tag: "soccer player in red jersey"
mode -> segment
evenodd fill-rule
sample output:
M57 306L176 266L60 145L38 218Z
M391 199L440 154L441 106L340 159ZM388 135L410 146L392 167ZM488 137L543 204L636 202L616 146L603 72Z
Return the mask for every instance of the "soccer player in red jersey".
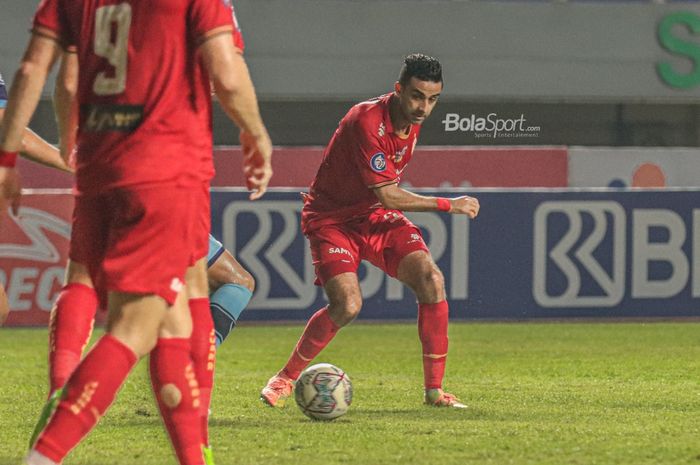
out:
M137 359L152 350L151 373L158 403L180 464L204 465L200 441L199 388L190 356L189 336L193 327L187 298L206 299L205 258L207 249L208 181L202 174L211 172L211 157L189 149L190 140L205 134L200 124L202 112L210 112L209 77L225 110L240 128L248 185L259 197L267 187L272 146L259 114L255 93L244 60L233 50L231 11L226 2L206 0L174 0L126 1L116 4L108 0L43 0L36 14L32 37L12 87L7 111L0 135L0 198L13 198L20 186L12 163L20 144L20 132L33 113L47 74L60 52L59 44L76 51L79 63L78 102L81 107L76 159L76 202L69 258L86 265L99 296L105 298L110 314L107 331L69 378L58 408L27 457L28 465L57 465L94 426L107 409ZM160 249L150 247L155 237L165 246ZM200 72L199 59L205 64L206 73Z
M428 405L463 408L463 404L453 395L441 390L448 345L448 311L443 276L431 257L419 230L403 215L402 211L442 211L476 217L480 208L477 199L466 196L449 199L417 195L399 187L401 173L411 159L421 125L434 109L443 86L441 65L437 59L420 54L411 54L406 59L392 93L355 105L341 121L327 148L302 210L302 230L309 240L318 283L324 287L329 303L312 316L285 366L271 378L261 392L261 400L273 407L283 406L301 372L330 342L338 330L352 321L360 312L362 300L357 271L360 261L365 259L413 289L418 301L418 328L423 350L425 401Z
M214 463L209 443L208 426L209 409L214 375L214 346L220 345L234 327L238 317L252 297L254 279L218 241L209 235L207 261L208 299L191 299L189 304L193 320L193 331L190 340L195 374L200 388L200 412L202 428L202 442L207 463ZM51 311L49 354L49 396L30 441L32 445L50 417L62 394L62 387L79 362L83 351L89 341L97 305L97 298L86 265L70 260L67 266L65 283ZM64 53L55 94L55 105L59 127L62 154L66 159L73 149L77 122L74 115L78 68L76 53ZM212 150L211 137L207 136L210 126L211 114L203 111L200 123L203 130L202 136L191 141L190 151L204 154L202 179L209 179L211 167L207 160ZM242 54L245 46L238 23L231 7L234 21L233 42L237 53ZM152 247L161 247L156 240ZM208 210L204 209L202 213L208 216ZM209 217L202 219L208 225Z

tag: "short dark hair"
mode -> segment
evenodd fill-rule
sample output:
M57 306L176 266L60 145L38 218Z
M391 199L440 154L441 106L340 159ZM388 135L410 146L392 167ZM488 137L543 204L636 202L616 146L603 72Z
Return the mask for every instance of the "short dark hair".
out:
M399 75L398 82L403 86L407 84L413 76L421 81L429 81L439 83L443 83L442 72L442 67L438 59L433 57L418 53L414 53L405 57L404 62Z

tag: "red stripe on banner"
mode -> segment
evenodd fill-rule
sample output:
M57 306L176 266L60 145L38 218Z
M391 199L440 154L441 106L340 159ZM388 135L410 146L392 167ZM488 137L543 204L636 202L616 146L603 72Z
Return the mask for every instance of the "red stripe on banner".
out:
M568 172L567 149L562 147L424 147L418 148L403 176L405 183L418 187L566 187L568 183ZM305 188L310 185L323 156L323 147L286 147L274 149L273 161L274 176L271 181L271 187L284 187ZM216 172L211 186L222 187L244 187L242 172L242 154L239 147L222 147L215 150L214 156ZM72 176L54 169L40 166L22 159L18 162L19 172L32 174L23 178L23 188L72 188Z
M505 147L501 148L479 147L472 148L452 147L429 147L417 149L407 169L403 174L403 181L408 185L419 187L566 187L568 183L568 172L567 149L562 147ZM288 187L305 188L309 186L322 159L324 149L320 147L276 148L273 157L274 174L270 187ZM241 172L242 154L238 147L216 149L215 154L215 164L217 173L211 185L218 187L242 186L244 180Z
M417 149L402 179L412 186L430 188L461 187L566 187L568 183L567 148L515 148L511 147L497 148L480 147L476 148L439 147Z
M22 175L22 186L24 189L63 188L71 188L73 185L73 175L62 171L35 163L20 157L17 162L17 167Z

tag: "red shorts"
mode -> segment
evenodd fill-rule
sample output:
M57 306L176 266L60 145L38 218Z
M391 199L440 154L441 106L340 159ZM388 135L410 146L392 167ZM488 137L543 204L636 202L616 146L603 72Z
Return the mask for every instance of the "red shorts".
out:
M198 191L199 201L197 209L197 218L193 225L194 226L193 237L193 255L191 258L191 265L203 258L207 258L209 247L209 235L211 227L211 218L210 199L209 182L205 182Z
M152 294L159 295L172 305L183 286L186 269L190 266L194 253L194 226L200 214L201 194L195 188L168 186L127 189L117 189L94 195L76 196L69 258L88 267L102 305L106 305L107 293L113 291L137 294Z
M398 210L376 209L368 216L340 224L325 225L308 233L317 280L316 284L324 285L331 278L342 273L356 272L361 260L366 260L384 271L391 277L396 277L400 261L408 254L421 250L430 253L422 237L421 231Z

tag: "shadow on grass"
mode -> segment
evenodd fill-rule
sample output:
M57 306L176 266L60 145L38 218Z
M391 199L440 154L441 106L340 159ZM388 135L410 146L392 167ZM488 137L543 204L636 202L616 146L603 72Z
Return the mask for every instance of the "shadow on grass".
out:
M364 419L385 418L399 419L404 418L412 420L427 418L435 418L440 415L440 420L449 421L462 421L466 419L484 419L490 416L483 410L473 408L461 409L436 408L426 406L418 409L396 409L392 410L384 409L359 409L352 412L352 416Z
M306 417L300 412L294 412L291 416L285 412L279 412L281 415L264 415L254 418L247 417L243 418L210 418L210 427L230 427L234 426L257 427L268 427L279 422L281 416L287 421L303 424L352 424L359 422L370 424L374 422L381 422L389 419L393 421L406 421L413 422L417 420L428 419L433 420L438 419L447 422L457 422L496 419L493 415L482 410L471 408L462 410L454 409L439 409L428 407L417 409L358 409L352 410L346 415L331 421L315 420Z

